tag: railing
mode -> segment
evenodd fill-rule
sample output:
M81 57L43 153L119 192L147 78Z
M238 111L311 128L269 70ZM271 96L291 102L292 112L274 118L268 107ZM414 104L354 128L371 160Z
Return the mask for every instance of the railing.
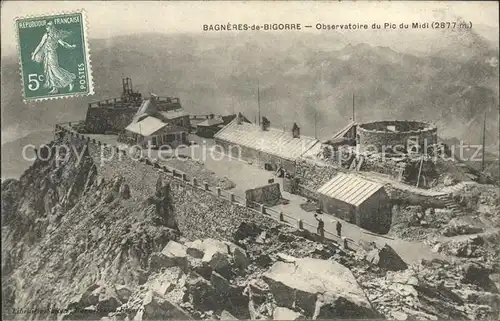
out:
M139 107L143 99L139 99L135 100L132 98L129 100L125 100L121 97L117 97L115 98L111 98L94 102L90 102L88 105L89 108L126 108ZM175 104L180 103L180 99L176 97L157 97L157 101L161 103L168 103Z
M206 192L228 201L238 206L244 207L263 215L270 217L276 220L280 223L301 230L306 230L315 236L315 240L324 242L329 240L338 243L346 241L350 250L359 250L360 246L354 241L348 238L341 237L324 229L324 236L321 236L316 233L316 226L310 224L302 220L263 204L251 201L245 198L241 197L230 191L224 190L219 186L214 186L205 181L200 181L195 176L191 177L186 173L170 166L158 163L157 160L140 155L138 158L132 158L132 160L140 162L153 167L159 172L167 174L170 177L186 186L202 190ZM72 125L82 121L70 122L56 124L56 130L68 133L72 136L91 142L100 146L108 147L118 153L127 154L127 151L116 146L104 143L96 139L91 138L85 134L81 134L72 129Z
M116 97L118 98L112 98L104 100L94 102L90 102L88 105L89 108L138 108L140 105L142 100L129 100L125 101L120 97Z
M317 226L310 224L302 219L298 219L282 211L277 210L274 208L266 206L263 204L255 202L249 200L245 200L247 207L254 209L257 207L257 211L261 214L266 215L278 220L282 224L284 224L296 228L300 230L307 230L313 234L317 236L316 239L321 239L321 237L317 232ZM353 240L345 237L340 237L337 235L324 229L324 238L340 243L347 242L349 248L355 250L360 250L360 245Z

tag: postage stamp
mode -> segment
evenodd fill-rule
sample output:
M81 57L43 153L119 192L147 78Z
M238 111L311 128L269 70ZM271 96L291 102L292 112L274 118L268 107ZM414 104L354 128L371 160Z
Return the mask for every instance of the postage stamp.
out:
M24 101L37 101L58 98L91 95L93 94L93 84L87 36L85 10L66 13L15 19L18 38L19 57L21 72L21 79Z

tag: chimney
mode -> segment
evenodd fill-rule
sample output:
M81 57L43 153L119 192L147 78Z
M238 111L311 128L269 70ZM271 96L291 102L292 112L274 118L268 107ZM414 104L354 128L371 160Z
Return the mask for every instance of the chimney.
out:
M294 123L292 129L292 134L293 138L299 138L300 136L300 129L296 123Z
M240 125L242 124L243 116L240 111L237 116L237 124Z
M264 131L268 130L270 126L270 122L266 117L262 117L261 128Z

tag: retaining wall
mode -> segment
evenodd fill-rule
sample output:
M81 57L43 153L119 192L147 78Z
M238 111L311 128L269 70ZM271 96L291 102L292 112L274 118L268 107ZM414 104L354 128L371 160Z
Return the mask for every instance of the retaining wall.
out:
M267 206L273 206L278 204L281 198L281 192L279 183L274 183L267 185L263 186L252 189L246 190L245 195L246 193L246 202L247 206L254 207L259 204L263 204Z
M171 186L175 217L180 230L186 238L193 239L209 237L230 239L233 233L242 222L253 222L269 226L275 226L280 224L270 217L259 213L253 209L245 207L245 201L236 197L232 200L231 194L224 191L219 192L216 186L212 186L196 180L181 172L174 169L160 166L147 159L137 160L117 148L89 138L82 134L78 134L66 129L63 134L71 136L73 140L80 140L86 142L90 155L97 166L97 175L109 181L119 175L123 177L125 182L129 185L132 197L141 201L155 194L156 184L159 177Z
M85 122L85 130L90 133L95 134L102 134L107 131L114 132L118 132L122 130L128 126L131 122L138 109L139 108L90 108L87 110L87 114Z

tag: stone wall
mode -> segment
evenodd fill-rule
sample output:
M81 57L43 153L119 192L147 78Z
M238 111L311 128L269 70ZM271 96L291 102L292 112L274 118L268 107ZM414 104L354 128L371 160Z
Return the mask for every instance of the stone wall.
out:
M107 131L117 133L129 125L138 109L136 108L88 108L85 123L85 132L93 134L102 134Z
M278 182L271 184L247 190L245 191L246 196L247 206L254 207L258 204L263 204L267 206L272 206L277 205L282 197L281 196L280 186Z
M223 191L219 197L215 186L205 186L203 182L197 182L193 185L193 179L178 171L162 167L152 163L148 160L136 160L125 152L113 147L88 138L84 135L67 131L63 134L71 136L73 140L80 140L86 142L89 153L97 167L98 178L110 180L119 175L124 178L124 182L129 185L131 192L131 197L139 201L143 201L155 193L158 178L162 179L164 183L170 183L174 205L175 218L182 234L189 239L194 239L208 237L227 239L231 238L233 233L242 222L264 224L268 226L275 226L279 223L268 216L261 214L257 211L246 207L242 203L232 202L229 194Z
M223 149L225 153L229 154L236 158L249 162L258 167L263 168L266 163L271 164L273 172L276 171L280 165L289 173L293 176L296 172L296 168L295 161L290 160L281 158L275 155L270 154L266 153L253 149L242 146L232 144L232 143L222 140L216 138L215 143Z
M295 177L299 178L299 184L302 185L309 190L314 191L323 185L336 175L340 169L335 167L331 165L319 165L309 161L303 160L298 160L296 163L296 172Z
M408 146L408 142L411 137L417 137L421 150L437 143L437 128L425 123L406 121L388 121L384 122L378 122L363 124L359 125L357 129L357 142L360 152L380 152L385 151L387 147L397 148L398 151L403 151ZM388 126L396 126L396 131L394 132L385 130L383 129Z

